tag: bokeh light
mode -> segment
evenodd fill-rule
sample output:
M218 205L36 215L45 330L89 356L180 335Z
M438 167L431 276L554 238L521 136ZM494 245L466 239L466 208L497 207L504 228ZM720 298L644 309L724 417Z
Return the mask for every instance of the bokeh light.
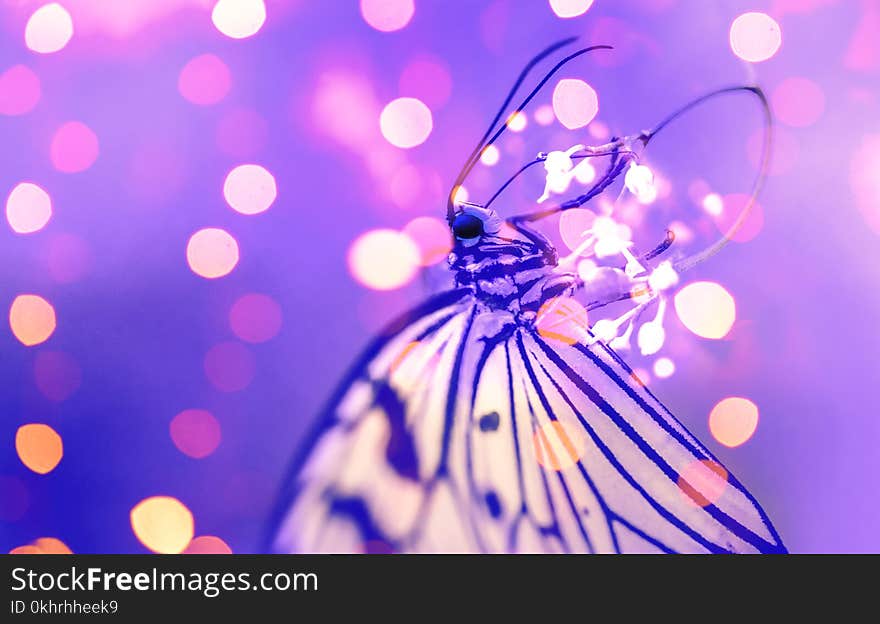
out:
M15 448L21 462L31 470L39 474L46 474L52 471L59 463L63 456L63 444L60 435L52 428L45 424L34 423L23 425L17 429L15 440Z
M152 496L141 501L130 510L130 521L134 534L143 545L154 552L162 554L180 554L190 543L194 534L194 519L189 509L177 499L169 496Z
M223 193L227 202L233 209L242 214L252 215L267 211L277 197L277 188L275 179L269 171L260 165L252 164L245 164L236 167L228 174L224 182Z
M263 0L218 0L212 11L211 19L216 28L223 34L234 39L243 39L255 35L262 27L266 20L266 7Z
M310 125L321 134L327 136L336 143L354 151L365 150L373 145L376 135L376 118L381 114L381 107L377 99L372 82L364 75L348 70L337 69L322 72L314 88L314 93L310 99Z
M282 326L282 313L281 306L272 298L267 295L256 293L248 293L238 298L231 307L229 313L229 324L234 334L243 341L253 343L260 343L268 341L278 334Z
M231 548L219 537L208 535L202 535L194 538L182 553L185 554L232 554Z
M411 20L415 11L414 0L360 0L360 11L364 19L371 27L383 32L392 32L404 28Z
M64 542L57 538L51 537L41 537L36 539L33 543L43 554L72 554L71 550Z
M603 141L608 139L610 136L610 130L606 124L598 120L594 120L588 127L588 131L591 137L597 140Z
M401 96L415 97L420 100L433 110L441 108L450 98L452 91L452 79L448 67L441 59L430 56L419 56L408 63L401 74L398 85Z
M547 126L553 123L555 116L552 105L544 105L537 107L534 113L534 118L537 124L541 126Z
M513 132L521 132L527 127L528 119L524 112L520 111L511 115L506 122L508 129Z
M45 342L54 333L56 326L56 316L54 308L46 299L34 294L21 294L14 299L10 307L9 316L10 328L17 339L26 346L33 346Z
M364 233L353 241L348 252L348 267L353 277L363 285L376 290L390 290L402 287L411 281L420 267L422 256L419 248L413 240L404 233L388 229L375 229Z
M420 265L425 266L430 266L441 262L446 259L452 248L452 237L448 224L443 220L433 217L417 217L406 224L402 231L406 235L416 244L420 253Z
M177 414L171 421L169 427L170 436L175 445L181 452L190 457L200 459L211 455L217 448L221 441L221 428L219 423L211 413L202 409L186 409Z
M674 306L679 319L685 327L698 336L709 339L720 339L727 335L736 320L736 305L733 297L724 287L717 283L708 281L699 281L686 284L674 297Z
M587 83L578 79L564 79L559 81L554 89L552 97L552 103L554 114L562 125L569 129L576 129L588 125L598 113L599 107L598 96L595 90Z
M433 121L430 109L421 101L415 98L407 97L402 97L394 100L385 106L380 115L380 127L382 134L388 142L397 147L408 149L425 143L433 128Z
M495 145L489 145L481 152L480 161L487 166L493 166L499 162L500 156L500 152Z
M724 210L724 205L723 198L717 193L707 193L703 198L701 202L702 208L710 215L716 217L721 215Z
M41 85L39 77L25 65L14 65L0 74L0 115L16 116L26 114L35 108L41 97Z
M202 277L209 279L215 279L229 274L235 267L239 260L239 247L234 237L224 230L219 228L204 228L193 234L187 243L186 254L188 264L192 271Z
M735 55L748 62L756 63L765 61L773 57L779 49L782 43L782 35L780 26L774 19L765 13L757 12L748 12L738 16L731 24L729 35L730 45Z
M84 123L77 121L72 121L64 124L56 131L52 139L50 149L50 156L52 164L57 170L67 173L75 173L84 171L91 167L97 159L99 154L99 143L97 135Z
M812 80L802 77L791 77L784 80L773 90L771 100L773 112L782 123L795 127L804 127L814 124L823 114L825 107L825 96L821 87Z
M470 196L468 189L464 185L460 185L454 188L452 193L453 201L458 204L463 203L468 201Z
M549 4L554 13L559 17L565 19L576 17L585 13L592 5L595 0L549 0Z
M29 182L22 182L15 186L10 193L6 202L6 217L11 228L20 235L39 231L47 224L52 215L52 203L49 194L43 189L37 185Z
M17 547L11 550L9 554L55 555L61 555L72 554L71 549L63 542L57 538L49 537L40 537L30 544Z
M246 388L254 379L256 372L256 360L251 351L243 343L229 341L215 345L205 355L203 364L206 377L214 387L222 392L237 392Z
M728 447L736 447L741 445L751 438L757 427L759 416L759 411L757 405L749 399L741 397L727 397L718 402L712 409L709 416L709 428L714 438L720 443Z
M694 460L686 465L680 473L678 483L683 499L689 503L704 507L717 503L723 494L727 486L728 474L725 468L712 459Z
M549 470L560 471L575 466L586 451L586 436L580 428L554 420L536 429L533 435L533 442L536 459L540 465Z
M667 378L673 375L676 369L674 362L670 358L662 357L655 360L653 367L654 375L659 379Z
M35 385L42 395L54 402L62 402L71 396L80 386L82 382L82 371L76 360L67 353L59 351L39 351L34 358L33 371Z
M571 345L581 343L588 335L589 322L586 309L576 299L566 296L560 296L549 299L542 304L537 313L535 320L535 326L542 337L560 341Z
M73 36L74 30L73 22L70 13L59 3L54 2L42 6L33 13L28 20L25 29L25 42L28 48L36 53L47 54L57 52L63 49Z
M227 66L220 58L213 54L202 54L190 60L182 69L178 78L178 89L181 95L191 103L201 106L209 106L217 103L224 99L231 89L232 83L231 73Z

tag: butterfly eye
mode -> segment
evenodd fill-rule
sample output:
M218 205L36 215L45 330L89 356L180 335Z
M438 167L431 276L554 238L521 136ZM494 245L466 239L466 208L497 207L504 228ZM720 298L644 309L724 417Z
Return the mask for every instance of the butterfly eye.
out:
M484 233L484 227L482 219L471 214L462 213L455 216L452 226L453 232L456 237L461 240L466 240L475 239Z

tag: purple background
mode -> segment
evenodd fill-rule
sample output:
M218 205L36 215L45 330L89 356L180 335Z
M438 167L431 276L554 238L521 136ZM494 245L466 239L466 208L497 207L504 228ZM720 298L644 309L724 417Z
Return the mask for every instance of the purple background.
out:
M688 277L718 280L735 295L740 319L729 339L714 342L688 337L672 314L669 322L677 373L650 385L673 412L753 491L792 551L879 551L878 416L874 401L880 349L877 239L856 204L880 200L855 193L850 174L864 165L855 155L867 136L880 134L878 48L855 48L860 23L880 23L870 2L601 1L578 19L559 20L544 1L416 1L416 16L401 32L379 33L362 20L356 2L267 1L269 19L257 36L237 42L216 32L204 2L172 2L124 38L109 35L85 3L67 2L75 19L89 20L62 52L41 57L26 50L21 34L35 2L5 2L0 9L0 72L21 62L41 77L43 98L28 115L1 117L0 196L22 180L35 180L53 196L54 216L44 231L24 237L0 226L0 303L4 310L19 292L39 293L55 305L59 327L47 343L26 349L5 325L0 334L0 478L0 505L24 507L15 519L0 519L0 552L46 535L60 538L76 552L144 552L129 525L128 511L143 498L161 493L181 499L195 515L196 533L221 536L236 552L254 551L288 459L343 372L382 323L430 292L420 279L392 293L369 291L350 277L345 258L352 239L371 227L400 227L417 215L443 216L443 193L524 61L544 46L569 34L618 47L612 57L586 59L560 76L585 78L600 94L599 118L615 132L637 132L700 91L749 80L749 69L731 53L727 34L732 19L746 10L767 10L782 25L784 44L775 58L754 66L756 80L770 92L788 76L805 76L823 88L826 109L815 125L779 129L796 148L785 172L771 176L761 199L766 223L754 241L735 245ZM649 157L670 181L685 223L701 218L686 194L689 181L703 176L724 192L745 192L753 174L745 144L760 119L748 98L731 98L694 114L652 145ZM423 145L404 152L383 144L393 170L408 162L420 172L417 199L402 207L389 200L388 176L371 167L363 146L378 136L375 113L400 94L398 79L410 60L426 53L445 64L453 81L450 101L433 109L434 131ZM226 322L230 304L247 291L268 294L281 304L285 323L277 338L249 347L258 368L253 382L241 392L221 393L206 380L202 362L209 347L235 338ZM227 171L241 162L258 162L275 174L280 196L268 212L248 218L229 209L220 190ZM203 280L188 269L183 249L194 230L222 226L238 238L242 259L231 275L218 280ZM377 110L353 110L342 127L367 139L345 143L315 120L314 105L322 74L352 78ZM196 107L177 92L178 74L188 59L207 52L220 56L231 70L232 88L221 103ZM705 418L715 401L732 394L750 397L762 410L755 437L737 449L726 449L711 438ZM54 170L48 154L53 129L71 118L85 122L100 138L100 157L89 170L71 175ZM222 426L223 442L214 454L199 461L179 453L167 433L172 416L190 406L211 410ZM26 422L47 422L63 436L65 457L49 475L36 475L22 465L13 449L16 429ZM61 403L49 401L34 386L33 361L39 350L65 351L83 371L80 388ZM55 283L45 269L46 240L57 233L73 233L87 242L92 259L88 272L72 285ZM222 115L241 106L258 112L269 130L239 157L221 152L215 138ZM573 132L557 140L528 131L522 158L504 157L492 174L507 173L539 149L564 149L581 140ZM524 192L513 192L501 214L521 213L525 197L537 197L543 183L538 172ZM469 183L472 199L486 198L498 180L487 175ZM535 103L549 103L550 88Z

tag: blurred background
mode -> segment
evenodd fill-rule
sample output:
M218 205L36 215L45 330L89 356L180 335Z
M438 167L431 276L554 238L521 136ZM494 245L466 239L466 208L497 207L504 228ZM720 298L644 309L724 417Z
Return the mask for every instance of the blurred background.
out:
M8 319L0 332L0 552L255 552L288 461L342 375L374 333L394 316L449 283L444 260L450 244L442 221L449 187L524 63L545 46L568 35L616 47L574 62L556 75L458 192L484 202L507 175L538 153L640 131L696 95L720 86L756 82L766 90L776 117L776 140L767 185L745 227L723 253L684 276L664 315L665 342L657 353L643 356L635 346L622 354L668 406L758 498L792 552L880 551L878 413L870 398L880 379L878 260L880 215L880 6L870 0L626 0L457 0L350 0L324 3L305 0L4 0L0 5L0 194L6 217L0 228L0 305ZM760 107L746 94L715 100L664 131L644 156L655 177L654 189L614 209L631 238L646 247L671 226L683 251L711 241L734 218L757 170L762 128ZM529 211L545 186L537 166L494 205L503 216ZM564 219L541 224L564 254L573 244ZM579 178L561 199L578 194Z

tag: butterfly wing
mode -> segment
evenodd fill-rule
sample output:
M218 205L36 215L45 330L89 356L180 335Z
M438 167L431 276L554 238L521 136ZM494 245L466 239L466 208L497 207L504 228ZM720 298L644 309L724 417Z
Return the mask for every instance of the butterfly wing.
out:
M476 311L472 290L461 289L439 295L397 320L376 339L345 380L300 459L296 461L280 502L270 549L277 552L354 552L391 549L430 548L424 537L435 540L435 548L466 551L474 546L455 531L464 510L453 509L447 477L438 476L446 435L456 407L457 386L469 334ZM426 525L426 517L445 526L443 535L435 535Z
M782 543L762 509L742 485L688 432L639 381L625 363L602 342L568 345L544 339L534 332L522 331L517 335L512 367L521 379L529 405L536 415L536 456L546 472L555 472L563 488L571 508L571 523L581 531L588 520L594 521L586 535L602 535L601 549L622 552L785 552Z
M281 501L271 548L278 552L372 551L507 552L771 552L784 550L765 514L750 495L668 412L610 349L598 342L588 346L547 340L506 312L482 308L467 289L441 294L395 323L376 340L345 381L308 447L306 456L296 464Z

